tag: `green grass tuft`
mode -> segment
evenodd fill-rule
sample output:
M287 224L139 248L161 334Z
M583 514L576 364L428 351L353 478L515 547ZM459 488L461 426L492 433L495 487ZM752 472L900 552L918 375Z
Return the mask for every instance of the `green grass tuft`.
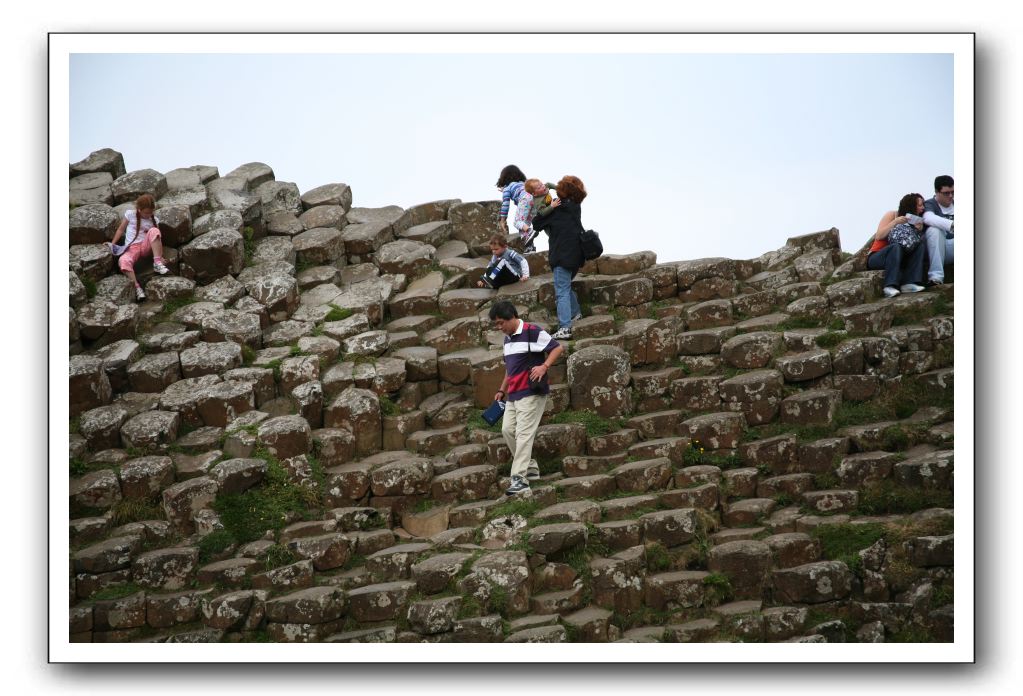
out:
M111 522L115 526L147 520L161 520L165 518L163 508L153 500L145 499L122 499L111 508Z
M228 530L218 529L205 536L198 542L197 546L199 550L199 559L201 564L209 563L214 557L228 549L237 542Z
M589 411L576 410L572 411L566 411L556 414L550 422L557 424L580 423L584 425L588 437L602 436L623 428L623 421L619 419L607 419Z
M328 304L331 308L323 321L331 322L343 320L348 318L353 315L353 310L346 308L341 308L333 304Z

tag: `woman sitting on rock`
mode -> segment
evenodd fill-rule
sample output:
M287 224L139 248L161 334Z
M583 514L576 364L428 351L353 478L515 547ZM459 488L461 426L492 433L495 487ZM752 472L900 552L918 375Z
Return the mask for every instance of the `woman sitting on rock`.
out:
M883 294L887 297L893 297L903 292L918 292L925 289L922 285L926 247L922 242L923 221L921 217L924 209L924 199L919 193L909 193L901 199L897 211L888 211L881 219L867 257L867 267L872 270L885 270Z

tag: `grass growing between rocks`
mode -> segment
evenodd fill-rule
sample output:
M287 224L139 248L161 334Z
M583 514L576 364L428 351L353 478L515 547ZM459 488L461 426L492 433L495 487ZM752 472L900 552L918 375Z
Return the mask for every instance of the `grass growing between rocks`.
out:
M147 499L122 499L110 509L112 526L116 526L148 520L165 520L164 510L155 500Z
M701 442L695 439L690 442L690 445L683 454L683 466L686 467L702 465L707 465L716 466L722 469L729 469L743 467L744 463L741 457L737 454L721 455L706 451Z
M97 592L90 597L91 600L96 601L117 600L137 593L143 591L143 588L133 583L126 583L126 584L105 588Z
M218 529L205 536L198 542L197 547L199 551L199 560L200 564L205 564L211 562L213 558L231 548L237 542L228 530Z
M905 514L932 508L953 509L954 499L953 492L949 490L937 490L906 486L902 486L888 480L861 487L856 513L862 515Z
M340 321L348 318L353 315L353 310L339 307L334 304L329 304L330 309L323 321L329 322Z
M823 525L816 527L810 534L821 542L822 556L826 559L844 562L854 573L863 565L858 552L869 547L882 538L886 537L886 528L883 524L869 523L853 525L849 524Z
M815 342L818 347L828 349L832 348L848 338L848 334L843 331L832 331L830 330L825 333L818 336L814 339Z
M557 414L550 420L554 424L561 424L580 423L586 428L587 436L592 437L606 435L621 429L624 425L622 419L606 419L594 413L587 411L577 410L579 411L565 411Z
M482 418L482 411L474 411L470 416L467 425L469 432L476 430L483 430L497 434L501 433L501 423L499 422L494 425L489 424Z
M255 456L263 458L268 462L267 472L262 484L243 492L218 496L213 505L214 510L218 513L226 531L241 544L260 539L267 530L280 531L296 514L304 518L308 516L311 504L315 504L318 492L292 482L283 466L273 458L258 451Z

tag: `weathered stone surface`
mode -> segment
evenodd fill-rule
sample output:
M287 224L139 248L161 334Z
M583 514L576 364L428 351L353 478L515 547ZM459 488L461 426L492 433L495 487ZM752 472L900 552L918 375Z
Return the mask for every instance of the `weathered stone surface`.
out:
M629 387L631 364L629 357L623 350L606 346L592 346L573 353L568 360L568 379L573 409L592 410L602 417L611 418L626 415L631 411L631 391Z
M152 169L143 169L122 174L113 180L111 187L115 204L132 203L142 194L151 194L156 199L161 198L167 191L167 185L166 178L160 173Z
M842 398L842 394L839 390L827 389L807 390L786 398L781 403L781 422L801 425L816 424L831 424Z
M374 392L349 386L324 410L324 426L330 428L342 428L353 433L356 440L356 452L360 454L368 454L379 450L382 442L382 422L378 397Z
M139 414L128 420L121 428L121 439L125 446L141 450L147 450L160 448L172 442L176 439L181 420L178 413L167 411L148 411Z
M193 378L205 375L219 374L227 370L242 367L242 351L240 345L231 341L215 343L201 342L195 346L181 351L179 356L182 375L186 378Z
M708 567L711 572L722 573L728 577L736 596L742 598L759 597L761 588L771 566L772 558L770 547L762 541L739 540L716 545L711 549L708 559Z
M667 547L677 546L692 540L698 530L699 518L695 509L691 508L678 509L647 513L639 518L643 528L643 533L645 541L657 541Z
M721 347L721 354L726 363L735 368L748 369L765 367L783 349L784 343L782 335L776 332L770 332L758 331L733 337L724 342Z
M198 237L181 248L180 252L181 274L200 283L208 283L228 274L236 275L241 272L245 261L244 240L241 234L234 229L218 228Z
M922 487L926 489L947 489L951 487L954 467L954 453L950 450L940 450L927 454L910 458L895 464L893 474L896 481L903 485Z
M392 582L370 585L355 589L348 593L349 614L359 622L384 621L396 619L400 614L404 613L408 604L408 599L417 586L415 582L403 580Z
M320 206L341 206L346 212L351 208L352 198L351 188L347 184L341 183L329 183L312 189L302 194L301 199L302 206L307 210Z
M166 591L177 591L186 587L195 571L199 555L198 549L194 547L180 547L176 548L161 549L140 554L132 561L132 578L135 583L145 588Z
M76 314L80 337L90 345L97 348L120 340L133 338L139 318L139 307L133 304L127 305L114 302L98 295L93 301L79 308Z
M508 615L520 615L529 611L530 603L529 569L526 554L520 551L496 551L483 556L473 564L468 575L459 582L459 588L465 596L470 595L482 604L489 603L495 588L500 588L503 596L507 598L505 609Z
M831 356L827 350L817 349L793 355L783 356L776 359L775 365L787 382L798 382L811 380L831 373Z
M775 601L787 603L812 604L842 599L850 595L852 583L852 574L844 563L836 561L823 561L791 568L775 570L771 575Z
M644 584L644 602L646 606L658 611L674 610L681 608L690 608L703 606L705 589L703 580L710 575L705 571L678 571L651 575L646 578Z
M122 154L110 148L105 148L91 152L85 159L69 165L70 176L73 177L91 173L106 172L116 179L122 176L126 173Z
M121 492L125 498L149 499L174 482L175 475L172 461L169 457L157 456L135 458L122 465L119 472Z
M129 568L133 556L141 550L142 541L141 537L134 535L111 538L73 553L72 560L75 571L80 573L101 574Z
M195 529L194 517L196 513L211 506L218 492L218 485L212 478L201 476L169 486L162 491L162 505L167 519L180 531L184 533L192 533Z

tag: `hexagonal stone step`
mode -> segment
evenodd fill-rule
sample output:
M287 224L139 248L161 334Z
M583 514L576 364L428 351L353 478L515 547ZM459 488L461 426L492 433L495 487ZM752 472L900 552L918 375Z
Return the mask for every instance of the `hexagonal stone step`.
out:
M842 401L842 392L834 389L814 389L801 392L783 399L781 403L781 422L802 425L823 424L828 425L832 423L836 412Z
M736 447L745 428L746 422L744 416L739 413L723 412L698 416L683 421L680 425L680 432L689 437L694 441L699 441L699 446L709 449L731 449Z
M416 563L421 555L433 548L432 544L426 543L407 543L386 548L369 555L366 559L366 566L372 575L375 581L380 582L410 578L411 566Z
M721 347L721 356L726 363L734 368L747 369L761 368L767 366L775 356L784 350L784 342L782 334L776 332L758 331L750 333L741 334L727 340Z
M669 548L683 544L692 540L699 528L699 518L696 510L692 508L677 509L653 512L642 515L639 519L643 529L643 537L645 541L656 541Z
M725 525L731 527L752 525L771 513L776 506L776 502L772 499L756 498L741 500L727 505L722 520Z
M527 629L513 633L506 638L503 642L510 643L562 643L568 641L566 629L559 625Z
M775 570L770 574L775 600L782 603L812 604L843 599L850 594L852 586L852 574L846 564L838 561L820 561L791 568Z
M854 511L859 502L859 493L855 490L819 490L817 491L808 491L802 494L802 498L807 507L819 513L830 514Z
M543 509L533 515L534 520L553 523L558 522L596 523L601 521L601 508L596 503L586 500L572 501L556 504Z
M776 359L775 364L787 382L798 382L816 379L830 373L832 368L830 351L818 349L787 356L783 356Z
M551 483L567 500L576 500L592 498L602 498L615 492L616 488L615 479L611 476L599 474L595 475L561 479Z
M736 597L745 598L758 596L771 566L772 558L770 547L762 541L748 540L736 540L716 545L712 548L708 557L708 567L711 572L727 575Z
M777 568L788 568L815 562L820 560L821 550L820 540L801 532L791 532L771 535L763 540L771 550L773 565Z
M615 478L616 486L619 491L641 493L652 490L658 490L666 488L672 480L672 465L669 459L663 457L654 459L637 461L624 464L612 470L609 474Z
M588 537L588 532L585 524L578 522L567 522L537 526L529 530L528 536L531 547L538 553L546 555L562 553L580 545L585 545Z
M704 602L705 588L704 581L710 574L705 571L676 571L651 575L646 577L644 581L644 602L646 606L658 611L675 610L681 608L691 608L703 606Z

